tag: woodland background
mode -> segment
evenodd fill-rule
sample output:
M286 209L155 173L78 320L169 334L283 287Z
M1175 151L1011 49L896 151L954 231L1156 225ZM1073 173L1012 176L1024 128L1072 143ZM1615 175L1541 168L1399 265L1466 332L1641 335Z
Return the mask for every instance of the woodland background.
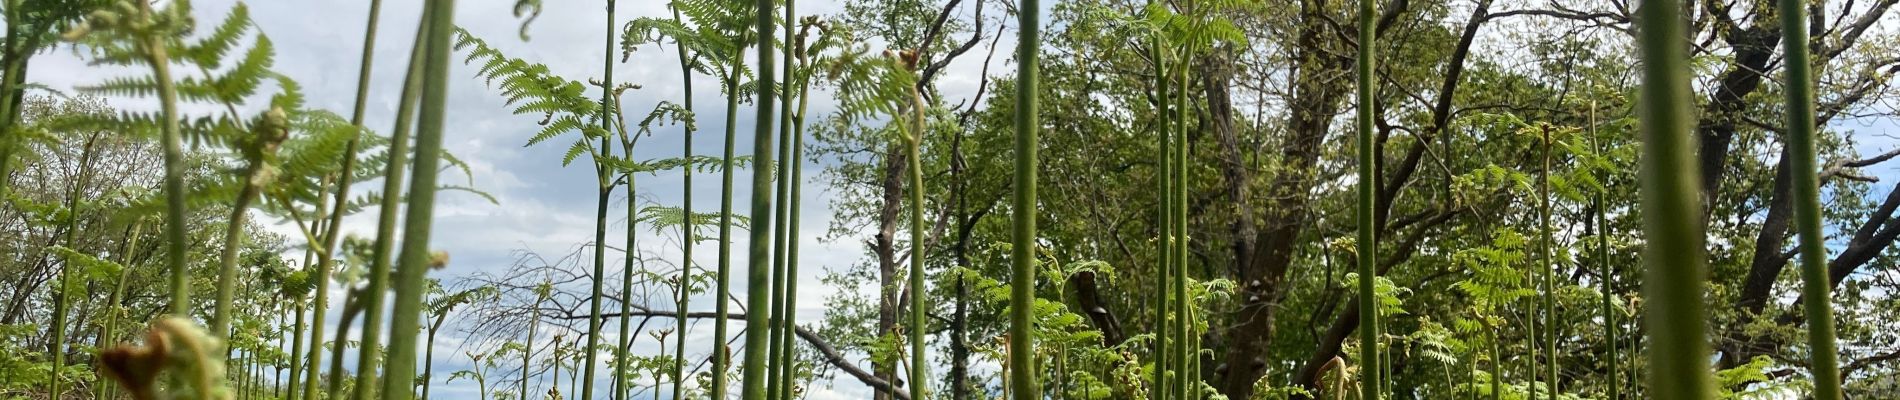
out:
M1533 295L1540 134L1558 138L1550 169L1559 277L1561 385L1566 393L1597 395L1606 380L1632 381L1642 325L1624 318L1626 338L1603 337L1599 261L1612 265L1610 296L1618 313L1641 311L1633 97L1637 74L1628 1L1394 0L1381 4L1378 120L1380 265L1393 388L1398 398L1448 398L1469 354L1484 340L1501 340L1506 354L1531 354L1514 327L1528 322L1495 308ZM921 49L929 114L922 189L905 185L901 150L883 136L889 120L851 116L832 96L844 83L819 79L813 96L807 169L799 322L816 340L799 341L812 382L807 399L867 399L874 392L847 368L895 378L890 340L905 259L924 256L930 268L932 391L961 399L997 390L1004 301L995 281L1007 273L1013 3L986 0L869 0L802 4L801 11L850 29L865 49ZM1190 59L1189 265L1206 286L1203 381L1229 398L1253 398L1319 380L1321 366L1350 346L1358 312L1347 274L1353 265L1351 124L1352 6L1338 0L1184 2L1180 14L1228 23L1182 41L1200 43ZM1069 358L1074 398L1114 396L1111 379L1139 377L1114 360L1120 345L1151 330L1154 249L1153 80L1146 44L1124 30L1142 4L1119 0L1069 0L1049 4L1043 62L1042 251L1053 272L1038 293L1055 306L1046 342L1077 348ZM1768 1L1712 0L1692 4L1693 62L1712 272L1708 297L1722 383L1735 395L1775 396L1803 384L1802 345L1785 164L1778 139L1780 39ZM445 195L436 210L435 246L454 256L449 268L433 273L447 293L490 286L498 294L450 311L431 360L437 396L477 399L479 387L451 372L479 369L467 355L495 352L521 337L534 318L542 335L584 330L594 173L562 164L562 146L524 146L539 116L515 114L468 64L453 68L449 151L467 163L466 185L485 193ZM1900 392L1900 218L1894 158L1900 154L1900 13L1894 0L1831 0L1814 2L1826 224L1846 386L1851 398L1878 398ZM6 180L18 197L0 207L0 372L0 397L22 392L43 375L52 276L71 264L48 245L67 233L57 206L76 197L101 203L77 213L78 239L65 246L85 252L129 255L126 265L158 265L157 228L136 229L115 216L157 185L157 154L150 141L106 131L57 132L61 144L37 146ZM362 6L357 0L250 3L251 18L277 49L273 70L300 82L312 108L346 110L351 102ZM457 24L502 51L579 81L595 75L602 61L597 4L550 4L520 42L510 3L465 0ZM256 212L243 262L251 282L240 319L262 339L281 337L292 298L269 277L301 266L301 236L285 218ZM24 122L62 114L151 109L147 100L79 95L72 90L123 70L89 67L81 53L61 45L33 59ZM630 111L683 97L674 54L650 45L618 65ZM678 232L639 229L642 305L672 311L663 275L680 264ZM136 322L163 311L163 278L133 271L122 304ZM80 343L93 343L109 287L85 286L68 328ZM929 251L913 255L896 202L916 189L925 191ZM641 178L637 194L613 201L677 206L681 173L667 170ZM694 78L700 131L715 134L727 120L716 78ZM390 120L402 66L378 63L367 120ZM683 144L676 125L657 127L634 157L671 157ZM192 217L208 261L225 214L209 206ZM713 339L707 323L696 319L688 337L688 356L703 360ZM400 5L383 11L384 32L406 33L417 10ZM620 20L667 15L659 2L622 2ZM695 191L695 209L717 210L717 179L703 179ZM198 0L195 14L207 25L224 17L233 3ZM512 386L520 365L503 362L489 385ZM201 153L193 173L216 174L226 160ZM701 155L717 155L719 135L703 134L692 143ZM375 50L379 59L401 60L409 51L397 40ZM540 279L548 279L552 304L530 313ZM372 232L373 216L345 218L344 231ZM263 340L251 346L263 360L289 347ZM626 243L625 216L617 216L606 243ZM1611 258L1598 260L1591 244L1607 229ZM698 264L710 264L716 245L702 241L694 250ZM635 354L658 357L663 351L645 336ZM1476 326L1479 314L1504 318L1505 328ZM92 166L87 186L75 188L82 161ZM1606 359L1609 342L1624 344L1623 359ZM825 363L817 342L846 357ZM1626 363L1623 376L1606 376L1610 362ZM87 360L84 346L67 349L75 360ZM736 126L752 127L750 112L740 112ZM333 311L346 290L332 284ZM1600 208L1610 224L1591 222Z

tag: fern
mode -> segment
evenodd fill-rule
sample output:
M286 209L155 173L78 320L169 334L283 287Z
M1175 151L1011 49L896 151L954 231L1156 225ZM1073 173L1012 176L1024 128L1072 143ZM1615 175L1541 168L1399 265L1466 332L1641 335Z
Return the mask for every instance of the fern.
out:
M455 37L455 49L469 53L464 62L471 65L480 64L476 75L501 92L507 105L513 106L514 114L540 114L544 118L537 123L541 128L528 138L526 145L531 146L574 132L582 134L574 142L570 143L562 158L562 166L569 165L584 154L602 161L609 159L592 143L610 134L599 122L602 103L586 94L587 84L567 79L552 73L546 65L509 57L466 31L458 28Z

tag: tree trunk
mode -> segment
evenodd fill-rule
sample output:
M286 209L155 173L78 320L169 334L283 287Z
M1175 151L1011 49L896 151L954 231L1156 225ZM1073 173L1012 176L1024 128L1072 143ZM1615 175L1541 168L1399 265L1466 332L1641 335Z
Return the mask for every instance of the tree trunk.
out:
M878 259L879 298L877 334L881 337L895 334L899 304L899 287L896 277L898 265L895 236L899 223L898 219L903 199L903 189L902 184L907 161L899 144L892 144L885 152L884 174L881 180L882 195L878 216L879 229L874 240L873 247ZM873 358L873 369L878 377L887 382L892 382L894 387L902 386L902 381L898 379L895 362L880 360ZM890 400L890 394L881 391L876 394L876 400Z
M1226 373L1220 389L1230 398L1251 398L1255 382L1264 372L1268 344L1274 334L1276 311L1284 293L1283 281L1300 235L1307 224L1308 193L1316 182L1316 166L1323 143L1350 87L1334 83L1350 72L1351 61L1325 53L1326 37L1331 34L1319 5L1308 2L1302 5L1302 23L1296 38L1296 58L1303 67L1293 75L1294 91L1290 107L1289 136L1280 148L1285 169L1269 178L1260 216L1264 222L1256 236L1235 241L1236 258L1233 272L1240 291L1235 298L1243 299L1233 319L1237 323L1227 328L1227 356L1223 366Z

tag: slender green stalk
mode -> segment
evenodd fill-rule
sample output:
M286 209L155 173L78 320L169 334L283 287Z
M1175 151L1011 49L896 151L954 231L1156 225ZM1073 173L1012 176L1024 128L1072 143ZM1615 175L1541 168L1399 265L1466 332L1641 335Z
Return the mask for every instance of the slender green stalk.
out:
M1169 308L1172 292L1170 267L1173 263L1172 250L1172 238L1174 234L1172 218L1172 159L1169 154L1172 131L1169 112L1169 81L1166 77L1168 63L1161 49L1162 42L1157 36L1152 45L1151 55L1156 65L1155 91L1157 123L1157 179L1159 190L1157 225L1157 244L1155 322L1157 333L1155 341L1153 398L1158 400L1170 398L1168 378L1171 362L1169 350L1173 341Z
M311 278L317 284L314 288L315 295L311 305L312 309L309 346L306 358L308 363L306 371L309 375L304 383L302 399L319 399L319 378L324 378L319 371L323 367L324 325L325 316L328 310L329 286L332 267L330 256L320 249L313 248L311 252L316 254L315 270ZM329 204L331 193L327 188L319 196L317 210L317 221L313 224L312 231L319 231L323 230L324 211ZM323 184L328 185L330 181L326 179ZM328 377L328 379L336 379L339 377Z
M684 373L688 323L687 318L690 302L691 291L692 249L695 242L695 230L697 226L692 207L692 179L694 171L690 161L693 156L693 142L694 124L687 124L683 129L682 151L681 158L689 161L683 171L682 198L682 213L684 220L681 230L682 267L680 277L682 288L677 309L676 321L679 338L676 344L674 372L674 400L682 400L685 390ZM682 74L683 96L682 105L690 114L693 110L692 69L684 44L677 44L677 52ZM628 229L630 257L634 248L634 230L630 221ZM629 258L624 278L630 280L633 261ZM669 5L675 21L681 20L678 9ZM622 317L622 336L626 335L628 318ZM630 346L631 337L623 337L622 350ZM632 177L629 173L629 199L633 198ZM724 347L725 340L721 332L715 342ZM631 298L630 286L623 294L623 298ZM628 208L630 216L635 211L631 199ZM625 400L624 385L623 392L615 399ZM725 302L723 292L719 300L722 308ZM723 328L724 318L719 318L719 324ZM715 359L721 358L721 351L714 355ZM714 391L723 394L723 388ZM626 153L631 156L631 148Z
M1654 350L1649 352L1651 372L1648 376L1649 398L1664 400L1707 399L1710 395L1708 364L1707 314L1703 300L1707 268L1701 198L1697 184L1701 169L1694 160L1693 122L1685 49L1686 44L1680 1L1654 0L1641 2L1638 12L1638 38L1643 67L1639 112L1643 146L1641 176L1645 230L1645 270L1646 324Z
M285 389L287 393L286 398L293 400L298 400L302 394L301 387L299 383L305 369L303 363L304 352L303 348L306 343L304 339L306 315L305 298L300 294L293 299L291 307L295 309L294 332L291 345L289 382ZM305 260L307 266L309 252L307 249Z
M402 184L410 148L410 131L422 82L418 77L422 72L425 50L422 46L414 46L404 79L394 125L391 130L391 141L379 206L378 231L372 255L368 293L366 297L366 324L363 336L361 360L355 387L359 388L354 399L363 400L368 399L376 386L376 358L374 351L381 343L377 338L383 322L381 300L388 287L386 278L389 274L391 257L395 251L398 218L403 192ZM414 39L418 42L424 40L427 33L427 25L419 25ZM424 19L431 11L425 8ZM366 49L371 47L366 41ZM367 69L362 73L367 77Z
M1503 389L1502 385L1504 369L1502 359L1501 344L1498 337L1496 329L1489 329L1490 343L1491 368L1490 389L1490 400L1501 400Z
M425 291L425 274L430 267L445 262L430 254L428 246L437 186L437 178L442 152L444 116L446 107L448 67L450 63L449 39L454 26L454 0L433 0L427 4L429 20L427 48L416 143L416 153L410 185L399 264L396 277L388 358L388 371L381 395L387 400L411 400L416 366L416 347L420 330L421 298Z
M911 347L911 357L909 390L912 399L924 400L928 382L928 367L926 355L925 334L927 330L925 315L928 308L928 296L925 279L925 261L928 251L924 230L925 222L923 193L926 189L923 184L921 143L926 133L925 115L926 105L918 88L913 85L911 94L912 100L911 110L914 120L907 139L908 169L910 188L911 216L910 239L912 247L908 277L911 296L910 325L907 330Z
M448 310L445 309L441 315L436 316L435 320L427 330L427 334L424 349L423 366L422 371L423 381L420 385L419 399L428 400L433 380L433 351L439 329L446 320ZM483 395L486 396L485 389ZM478 368L481 366L474 366Z
M1041 40L1040 0L1020 0L1018 7L1019 32L1017 54L1017 89L1014 114L1015 140L1013 218L1012 222L1010 334L1008 340L1010 351L1008 365L1017 366L1011 370L1009 385L1013 400L1036 400L1041 394L1034 367L1033 306L1036 268L1034 250L1036 234L1038 129L1039 60Z
M1598 241L1596 250L1599 267L1599 283L1601 295L1601 310L1606 331L1606 346L1608 350L1608 378L1606 382L1606 392L1610 400L1621 400L1619 380L1620 373L1619 352L1621 332L1612 300L1613 296L1612 280L1614 276L1609 249L1610 228L1606 216L1606 208L1608 204L1606 197L1607 187L1593 193L1594 215ZM1596 137L1596 105L1593 99L1590 111L1589 124L1593 141ZM1608 183L1608 176L1598 176L1598 181ZM1605 152L1608 150L1600 147L1596 151Z
M1187 264L1188 241L1187 218L1187 144L1186 123L1189 106L1187 95L1189 88L1187 80L1187 67L1174 70L1180 89L1176 91L1175 138L1174 147L1170 151L1174 157L1173 184L1171 195L1175 196L1171 213L1174 220L1173 265L1173 277L1175 317L1174 335L1178 345L1174 353L1175 383L1175 399L1190 400L1189 355L1191 351L1189 332L1190 314L1188 304L1189 298Z
M787 275L788 231L787 223L795 209L789 208L794 200L788 199L793 182L787 178L792 167L786 164L798 162L792 155L791 122L793 96L789 95L789 88L793 81L793 73L795 69L795 49L793 42L796 17L796 0L786 0L783 31L784 39L782 50L785 63L780 70L780 83L788 92L780 96L778 129L779 133L779 158L781 162L776 165L775 183L777 211L775 217L774 229L772 319L767 390L767 398L778 399L791 392L790 383L786 379L791 366L785 361L790 353L791 321L785 318L788 309L794 307L793 299L786 297L786 288L796 277Z
M680 185L680 303L675 312L675 331L678 337L673 345L673 400L686 399L686 325L686 313L692 304L693 292L693 224L693 171L692 163L693 151L693 129L689 126L680 143L680 158L689 160L686 164L686 176ZM680 72L686 76L686 111L693 112L692 68L686 62L686 45L680 45ZM629 186L626 199L633 199L633 186ZM633 183L633 176L629 176L626 182ZM633 150L627 150L627 155L633 155ZM632 227L627 227L630 236ZM727 339L718 339L722 344ZM675 20L679 14L675 10Z
M754 7L757 41L758 78L754 86L757 92L753 158L752 200L749 233L748 303L747 324L749 331L746 337L742 398L748 400L764 400L766 396L766 363L769 350L768 335L770 307L770 254L773 202L771 195L772 173L768 168L774 165L772 120L775 112L773 105L776 83L771 71L775 71L773 0L756 0Z
M134 223L127 237L127 243L121 250L119 254L121 269L115 282L110 296L105 304L106 309L105 313L106 321L101 327L101 332L96 342L95 348L104 349L117 340L117 326L125 311L121 305L127 281L132 271L132 253L137 250L137 245L145 224L145 219L139 218ZM104 400L109 397L112 389L116 384L105 376L103 369L95 369L96 386L95 397Z
M792 123L793 134L791 138L793 154L782 162L790 165L790 214L788 230L787 256L785 273L788 277L785 287L785 305L781 314L785 330L781 345L785 350L780 365L780 380L784 385L777 398L781 400L793 400L796 392L795 376L797 354L795 344L796 328L799 250L800 204L803 184L802 175L804 155L803 143L805 115L809 101L809 79L799 76L798 109ZM803 50L805 36L801 33L793 47L797 52L787 60L795 70L803 67L806 60Z
M585 364L581 372L582 383L580 390L580 399L593 399L593 392L598 365L597 359L602 327L603 291L606 278L605 262L607 219L612 192L616 186L612 181L611 167L608 161L612 159L611 135L616 103L613 99L614 85L614 47L616 43L615 26L615 0L606 0L606 12L605 39L603 43L604 71L601 99L601 114L599 118L601 132L595 160L598 183L597 208L594 245L594 266L592 276L590 310L584 360Z
M1552 233L1549 171L1551 167L1551 142L1548 125L1541 128L1542 166L1539 172L1540 257L1544 265L1543 277L1544 325L1543 331L1546 349L1549 359L1545 364L1547 377L1546 386L1548 394L1554 399L1558 392L1560 355L1557 351L1557 323L1558 311L1555 294L1558 289L1557 285Z
M718 316L713 323L715 327L712 384L711 392L714 399L726 399L728 381L727 373L731 360L731 352L727 343L730 298L731 240L731 230L734 222L732 217L734 168L739 94L736 89L741 78L738 60L734 60L726 73L727 100L721 184L721 207L718 245L717 270L715 274L716 298L715 312ZM749 313L748 322L753 315L762 315L762 313ZM766 165L755 161L754 165Z
M639 203L636 199L636 188L635 173L626 173L628 197L626 204L628 219L626 229L627 241L622 275L621 312L615 362L612 399L625 400L629 393L629 387L626 382L632 337L631 333L632 291L633 273L638 255L636 214ZM691 240L685 240L685 248L690 248ZM687 308L683 298L679 308ZM631 155L631 147L627 146L625 153ZM690 257L682 263L690 266Z
M237 286L237 255L244 242L245 218L252 203L262 189L260 179L265 167L262 152L272 152L283 136L273 136L283 131L285 125L257 127L260 141L246 145L255 147L242 149L248 161L242 176L241 187L228 218L224 233L224 244L219 257L219 277L214 308L214 315L209 332L215 337L228 340L230 336L230 323L233 299ZM280 110L273 110L276 120L266 125L286 123Z
M347 334L355 322L356 317L362 312L361 291L354 288L347 288L343 301L343 308L337 326L338 337L332 341L330 347L332 360L329 365L328 378L325 383L325 398L342 398L344 387L343 382L349 378L346 373L343 366L343 358L346 348ZM353 387L359 392L365 390L374 390L374 388ZM376 354L375 349L371 349L371 354Z
M1787 140L1793 188L1803 281L1804 312L1808 320L1808 333L1810 376L1814 380L1815 399L1836 400L1843 398L1834 320L1830 294L1831 286L1825 248L1816 160L1814 87L1808 25L1807 1L1778 0L1785 57L1785 83Z
M1376 169L1377 155L1374 148L1374 125L1375 82L1372 77L1375 60L1376 33L1374 25L1375 11L1374 0L1358 0L1358 43L1356 69L1358 103L1356 107L1358 177L1357 182L1357 259L1359 302L1365 310L1360 313L1360 358L1365 372L1361 379L1361 400L1378 400L1381 396L1380 390L1382 377L1377 373L1380 359L1379 336L1379 324L1375 286L1378 249L1377 233L1372 220L1375 211Z
M770 305L769 348L767 366L767 397L777 399L784 388L781 370L786 367L781 362L785 351L783 339L786 333L782 316L787 302L784 297L786 253L786 221L789 217L788 200L790 182L786 178L790 169L782 162L791 159L790 134L790 112L792 96L782 95L778 106L781 111L778 116L778 159L783 161L772 166L774 181L775 212L773 216L772 273ZM795 0L788 0L785 18L787 22L783 27L786 44L781 49L786 62L780 70L780 83L788 86L791 82L791 63L793 59L789 42L792 38ZM773 71L762 71L763 75Z
M186 232L186 204L183 177L185 169L181 135L178 122L177 93L175 84L171 79L169 58L165 38L155 33L145 33L141 39L139 45L148 65L152 68L154 81L160 97L161 115L160 130L165 170L163 187L166 201L165 227L167 267L171 274L171 295L169 311L174 316L189 317L190 277L185 258L187 241ZM149 19L154 13L149 2L137 2L141 14Z
M550 283L545 281L536 289L536 301L530 313L530 326L524 344L522 359L521 376L519 384L518 394L524 398L528 396L530 384L529 378L532 367L533 348L540 318L540 309L548 297L547 289Z
M1526 385L1526 395L1529 400L1537 400L1539 396L1536 390L1538 379L1541 374L1537 360L1537 356L1540 352L1541 347L1538 342L1541 337L1536 321L1541 302L1534 299L1521 305L1523 312L1526 347L1528 354L1524 359L1524 365L1528 378ZM1532 277L1533 280L1529 286L1534 292L1538 286L1535 281L1536 277Z
M59 370L63 370L65 365L66 341L65 326L70 306L70 295L67 291L75 266L69 260L62 268L53 287L54 312L53 321L49 328L52 336L49 351L53 357L52 369L48 379L48 393L51 398L58 399L62 394ZM79 162L81 169L79 179L68 197L67 218L63 242L70 251L78 251L76 243L76 234L80 229L79 214L80 200L92 177L92 164L91 160L96 141L96 137L91 137L85 142Z

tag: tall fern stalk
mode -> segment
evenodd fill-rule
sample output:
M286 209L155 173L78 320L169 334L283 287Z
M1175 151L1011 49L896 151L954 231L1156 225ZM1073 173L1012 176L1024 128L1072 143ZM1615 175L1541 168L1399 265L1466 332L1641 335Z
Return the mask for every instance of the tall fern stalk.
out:
M1647 383L1649 397L1660 400L1709 399L1707 315L1703 301L1707 267L1701 199L1697 183L1701 171L1694 159L1693 121L1686 58L1681 1L1653 0L1640 3L1638 11L1638 38L1643 67L1639 112L1643 154L1640 174L1646 244L1644 292L1649 303L1644 314L1650 343Z
M264 180L265 163L273 156L278 145L288 134L287 121L282 109L273 109L252 123L252 138L246 138L240 146L246 163L241 176L241 188L236 198L224 232L224 244L219 257L218 284L210 333L229 342L233 297L239 283L236 276L238 252L243 243L244 223L248 210L261 191Z
M1156 326L1153 396L1156 400L1169 398L1168 381L1170 346L1172 339L1170 325L1170 266L1173 262L1171 238L1173 234L1171 212L1173 199L1170 181L1172 176L1171 159L1169 155L1171 127L1168 109L1169 88L1167 76L1167 61L1161 48L1163 44L1158 35L1152 42L1151 56L1157 66L1155 70L1157 130L1157 170L1156 179L1159 189L1157 224L1156 300L1154 322Z
M1013 201L1010 292L1009 363L1009 391L1013 400L1036 400L1041 396L1034 363L1033 314L1036 263L1034 249L1037 227L1037 180L1039 65L1039 50L1041 39L1039 0L1020 0L1018 7L1019 27L1017 54L1018 64L1014 122L1016 134L1014 142L1015 152L1013 186L1015 190Z
M133 258L131 254L138 249L138 242L146 222L145 218L139 218L134 221L129 233L126 237L127 242L119 254L121 269L106 304L105 320L94 348L105 349L112 343L116 343L118 335L116 330L121 318L125 317L125 308L120 305L125 293L126 284L132 272ZM103 370L96 370L95 375L100 383L95 391L95 399L107 400L117 385L105 376ZM299 315L297 331L301 330L301 315Z
M1808 320L1808 339L1810 358L1810 375L1813 380L1815 399L1836 400L1843 398L1830 290L1830 280L1823 232L1816 158L1815 129L1814 80L1811 70L1807 8L1808 1L1778 0L1785 57L1785 81L1787 141L1793 187L1803 284L1804 312Z
M65 333L65 327L71 300L68 291L76 265L69 258L59 274L53 287L54 305L53 322L49 328L51 332L50 352L53 357L52 368L53 373L48 375L49 393L50 398L59 399L62 394L60 379L62 375L56 372L64 369L67 339ZM79 162L81 171L78 181L68 199L65 233L62 241L67 249L77 252L76 235L79 230L79 210L82 194L92 177L92 156L97 140L90 137L84 144Z
M426 55L422 46L414 46L406 69L394 124L391 130L391 142L385 169L378 214L378 229L371 260L371 279L365 300L367 308L363 343L359 357L362 364L357 371L354 398L358 400L373 398L371 389L376 387L376 355L380 342L375 339L382 329L382 297L387 290L387 277L395 250L398 218L403 191L402 184L410 148L410 131L420 90L423 62ZM419 25L414 39L419 43L426 39L428 24ZM424 18L428 17L429 10L425 7Z
M1376 151L1373 147L1374 133L1374 52L1376 44L1374 0L1358 0L1358 47L1356 69L1358 103L1356 109L1358 178L1357 183L1357 239L1358 299L1364 312L1360 313L1360 328L1361 400L1378 400L1381 396L1380 390L1382 377L1378 372L1380 363L1378 335L1379 331L1375 280L1378 243L1372 218L1375 212Z
M715 274L716 297L715 312L718 317L715 321L712 391L713 399L726 399L731 352L727 343L731 282L731 231L733 224L734 174L739 96L740 68L739 52L735 52L733 61L727 71L725 79L727 94L724 146L722 162L722 176L720 224L719 230L717 270ZM752 315L761 313L748 314L748 322Z
M317 284L315 300L311 304L313 311L309 353L307 357L311 377L305 381L303 398L315 400L318 388L317 371L322 365L322 353L324 330L324 320L328 305L328 282L341 232L340 225L349 203L349 190L353 175L354 155L358 141L354 138L347 144L342 166L334 177L335 193L333 209L327 214L320 212L325 205L320 201L317 219L322 220L326 214L329 222L318 221L323 228L313 228L320 235L321 247L317 252L316 271L312 277ZM373 1L366 20L363 56L360 63L358 89L351 125L361 128L367 94L380 1ZM365 354L371 354L376 349L371 343L371 330L366 327L363 340ZM369 285L373 288L378 285L386 285L382 276L371 274ZM336 381L344 377L334 375L329 377L332 396L340 385ZM380 316L381 290L374 294L378 307L373 319ZM374 357L362 359L363 367L370 367L373 376ZM339 339L348 333L338 331ZM331 360L340 367L342 360ZM367 391L366 387L359 387L358 392ZM424 14L430 12L425 5ZM321 197L330 198L327 192Z
M186 206L184 183L184 160L177 105L178 94L170 72L170 59L164 35L159 32L142 32L139 50L151 68L159 97L161 110L160 133L163 152L164 174L163 190L166 202L165 218L166 262L171 275L169 313L178 317L189 317L189 274L185 258L186 244ZM151 20L156 16L149 2L136 1L142 19Z
M768 376L768 397L775 399L783 398L792 391L789 372L792 367L787 360L792 350L789 338L793 336L791 320L786 318L789 310L796 307L795 298L788 296L789 287L798 278L790 272L790 243L797 240L796 233L789 233L792 213L797 213L791 193L796 182L788 177L797 159L793 155L794 140L790 137L793 123L791 110L793 98L790 88L796 68L796 48L793 42L796 16L796 0L786 0L784 19L782 48L784 59L780 81L786 92L780 96L779 133L779 162L776 166L776 196L778 209L774 230L773 316L774 322L771 328L771 346Z
M1605 185L1602 189L1593 194L1594 215L1598 241L1596 250L1598 262L1600 266L1599 281L1601 296L1601 312L1605 327L1608 356L1608 378L1606 384L1606 392L1610 400L1620 400L1620 358L1619 351L1621 334L1620 327L1613 304L1613 281L1614 273L1610 259L1609 240L1611 236L1606 216L1608 204L1606 197L1608 178L1606 173L1596 178ZM1589 123L1592 139L1596 138L1596 103L1592 101L1590 110ZM1597 150L1600 155L1607 154L1607 149L1598 146Z
M603 78L599 120L600 132L595 162L598 184L597 208L594 245L594 267L592 272L590 311L585 356L585 365L582 369L581 399L593 399L593 392L598 364L597 358L602 326L603 288L606 277L605 263L607 220L610 200L615 186L611 169L612 148L610 142L615 104L613 100L614 80L615 14L615 0L606 0L606 10L605 39L603 43Z
M689 309L691 292L692 248L695 241L694 234L697 227L692 207L693 147L693 135L696 124L690 123L684 125L681 159L688 162L683 170L682 197L682 214L684 218L681 230L682 265L680 279L682 288L678 303L676 319L676 329L679 334L673 371L674 389L674 400L682 400L686 388L683 383L687 324L686 317ZM678 44L677 51L682 74L683 106L690 115L693 110L692 69L685 44ZM629 173L629 259L623 279L631 280L633 249L631 242L634 232L632 227L633 201L632 177ZM622 351L627 351L631 338L627 336L626 322L631 319L623 315L622 322ZM616 400L624 400L626 385L622 383L621 388L623 392L616 395ZM631 299L630 285L623 293L623 299ZM722 332L715 340L721 347L725 344ZM672 8L674 20L680 20L679 10ZM625 354L617 370L625 371ZM716 352L714 358L719 358L723 352ZM626 153L630 158L632 153L630 147ZM720 304L725 303L721 293ZM722 316L720 324L725 322Z
M416 152L407 205L399 268L396 276L387 375L381 395L387 400L411 400L415 376L417 343L419 338L422 312L421 298L425 291L425 274L431 265L447 261L435 259L428 248L443 140L443 126L447 96L450 37L453 30L454 0L431 0L428 4L428 33L426 47L420 114L416 136Z
M1553 243L1551 218L1552 208L1550 196L1551 141L1549 125L1541 128L1542 167L1539 171L1539 180L1540 258L1544 266L1543 276L1544 328L1541 332L1544 336L1546 352L1549 358L1545 363L1547 377L1546 386L1548 394L1555 400L1558 390L1560 355L1557 351L1557 320L1558 312L1555 294L1557 288L1555 259L1552 251Z
M1189 324L1191 317L1188 307L1189 297L1187 270L1188 235L1187 226L1187 145L1186 124L1189 105L1187 98L1188 89L1187 68L1181 67L1174 71L1180 89L1175 91L1175 142L1169 151L1174 160L1173 180L1170 195L1174 196L1170 213L1173 220L1172 281L1174 296L1173 306L1175 315L1172 335L1176 343L1173 364L1175 376L1174 389L1174 399L1189 400L1190 386L1190 370L1189 353L1193 351L1189 334Z
M742 398L746 400L764 400L766 396L766 364L769 347L767 331L771 306L770 278L770 252L772 224L772 183L773 135L772 127L775 80L771 73L775 68L773 0L756 0L754 8L758 72L755 88L757 92L753 158L752 200L749 231L748 290L747 324L749 331L746 336L745 359L742 384Z
M778 158L782 161L769 167L774 169L775 210L773 228L772 278L770 319L767 382L767 397L776 399L785 388L781 371L786 367L781 361L786 350L782 341L787 332L784 328L786 321L782 317L789 301L784 295L786 280L786 223L789 216L788 197L790 181L786 178L790 168L784 164L791 158L790 121L791 96L782 94L779 98L778 133ZM785 64L780 70L780 85L789 85L791 81L793 55L789 43L792 38L795 0L787 0L785 15L783 53ZM760 71L766 75L772 71Z
M924 274L928 250L924 232L924 211L921 143L926 132L925 116L926 106L920 91L915 84L911 86L911 109L913 120L906 139L911 208L910 213L910 238L912 249L908 277L911 296L910 323L908 329L911 361L909 386L911 399L924 400L928 382L928 370L925 337L927 328L925 314L928 307L928 296ZM912 72L917 68L916 61L910 61Z
M798 279L799 274L800 202L803 184L802 175L803 146L805 114L809 103L809 81L800 68L804 67L806 59L803 49L806 37L802 32L793 44L793 55L786 60L792 63L791 68L799 74L794 76L799 86L797 112L792 121L792 155L782 162L790 165L790 217L787 224L788 235L786 267L784 271L788 277L785 288L786 305L783 310L784 333L781 345L785 350L783 359L779 360L781 380L785 386L776 399L794 400L797 355L795 347Z

